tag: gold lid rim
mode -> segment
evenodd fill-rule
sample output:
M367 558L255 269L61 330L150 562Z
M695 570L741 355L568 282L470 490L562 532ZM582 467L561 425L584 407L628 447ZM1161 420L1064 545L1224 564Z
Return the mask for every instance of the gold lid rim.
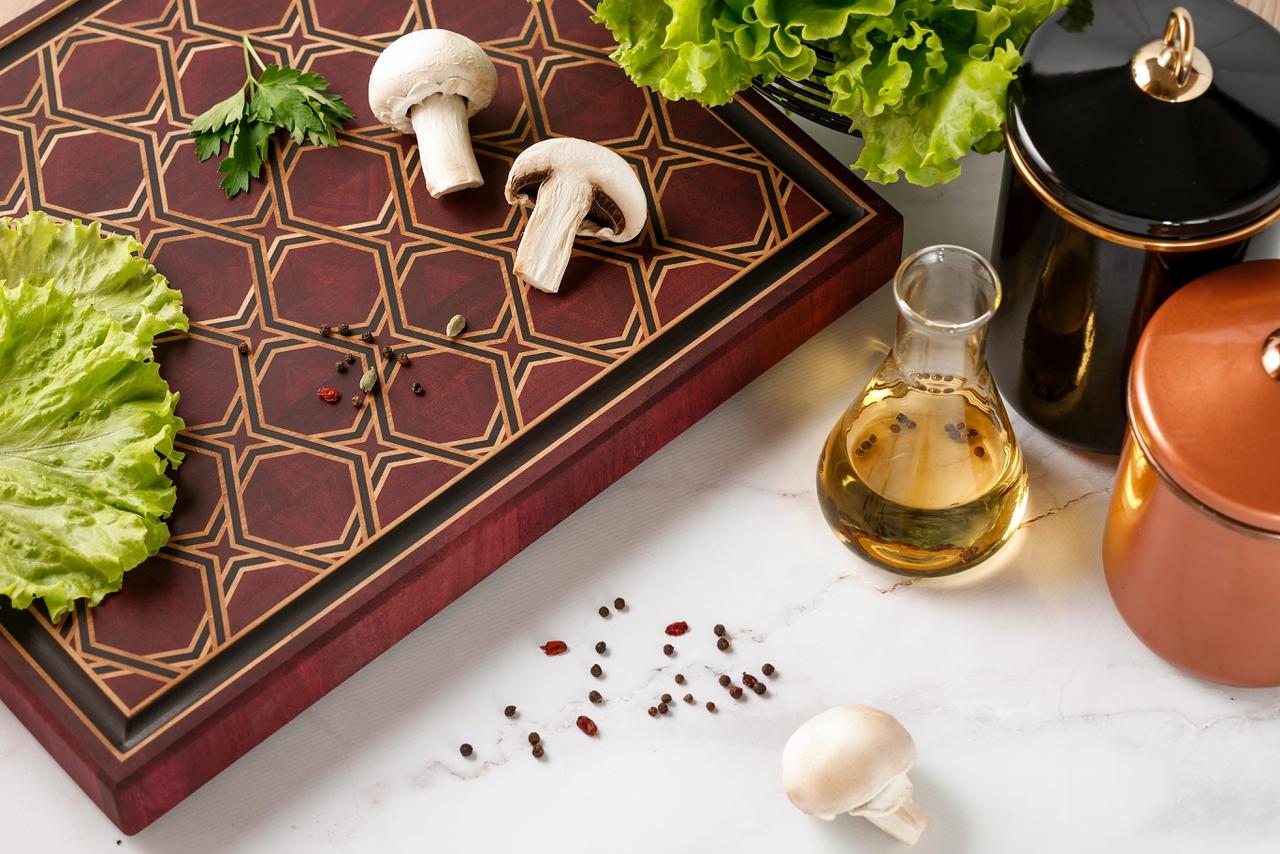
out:
M1253 236L1280 220L1280 205L1254 221L1222 233L1193 239L1168 239L1137 235L1112 229L1097 223L1071 209L1053 195L1047 186L1034 171L1019 148L1007 122L1004 129L1007 150L1011 161L1021 177L1045 205L1069 223L1109 242L1144 250L1181 252L1215 248L1238 242Z

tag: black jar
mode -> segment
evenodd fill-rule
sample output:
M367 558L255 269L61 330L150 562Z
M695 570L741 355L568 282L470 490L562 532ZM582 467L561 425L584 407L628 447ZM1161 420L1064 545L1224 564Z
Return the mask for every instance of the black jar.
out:
M1028 420L1063 442L1098 451L1118 453L1125 433L1125 392L1130 361L1144 324L1167 297L1184 283L1242 259L1250 238L1280 219L1280 33L1258 16L1229 0L1188 0L1171 11L1168 0L1108 0L1091 5L1079 0L1044 23L1027 42L1020 78L1010 90L1006 135L1009 148L992 256L1005 288L1005 302L991 324L988 361L1005 398Z

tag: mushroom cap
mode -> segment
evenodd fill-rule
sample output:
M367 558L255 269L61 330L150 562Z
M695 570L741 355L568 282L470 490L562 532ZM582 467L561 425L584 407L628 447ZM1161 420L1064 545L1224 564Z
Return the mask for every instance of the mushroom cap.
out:
M784 747L782 763L783 786L791 802L805 813L828 820L856 809L871 800L895 778L906 773L916 759L916 747L910 734L894 717L881 710L861 705L846 705L832 708L814 717L797 729Z
M396 39L377 57L369 78L369 106L378 120L404 133L414 133L408 111L434 94L456 95L466 99L469 117L490 104L497 86L497 71L481 47L465 36L444 29L427 29L411 32Z
M512 165L505 188L506 199L510 204L531 207L536 203L537 187L557 172L561 179L572 173L598 190L590 211L578 228L577 235L621 242L632 240L640 233L647 219L647 203L644 189L633 168L620 155L602 145L575 138L559 138L540 141L521 152Z

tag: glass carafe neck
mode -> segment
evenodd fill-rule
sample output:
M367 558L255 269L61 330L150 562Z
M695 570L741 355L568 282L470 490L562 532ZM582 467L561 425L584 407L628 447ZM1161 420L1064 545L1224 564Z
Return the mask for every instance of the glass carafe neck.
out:
M988 385L985 352L987 326L999 303L1000 287L997 275L985 258L963 247L944 245L921 250L904 261L895 276L894 293L899 313L894 352L896 365L904 380L913 386L933 389L933 382L946 381L946 388L961 377L970 384Z

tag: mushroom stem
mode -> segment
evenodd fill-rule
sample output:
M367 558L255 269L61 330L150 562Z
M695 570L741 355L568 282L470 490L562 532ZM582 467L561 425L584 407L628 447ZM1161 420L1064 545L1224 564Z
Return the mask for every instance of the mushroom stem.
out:
M908 799L894 811L879 815L862 815L883 831L906 845L915 845L930 821L930 817L912 800Z
M431 197L436 198L457 190L481 186L484 182L470 142L466 99L456 95L433 94L410 110L409 116L417 138L424 180Z
M519 280L545 292L556 293L568 264L578 229L590 210L593 194L593 185L574 179L571 175L561 178L559 173L553 173L539 188L534 206L517 251L515 262L515 274Z

